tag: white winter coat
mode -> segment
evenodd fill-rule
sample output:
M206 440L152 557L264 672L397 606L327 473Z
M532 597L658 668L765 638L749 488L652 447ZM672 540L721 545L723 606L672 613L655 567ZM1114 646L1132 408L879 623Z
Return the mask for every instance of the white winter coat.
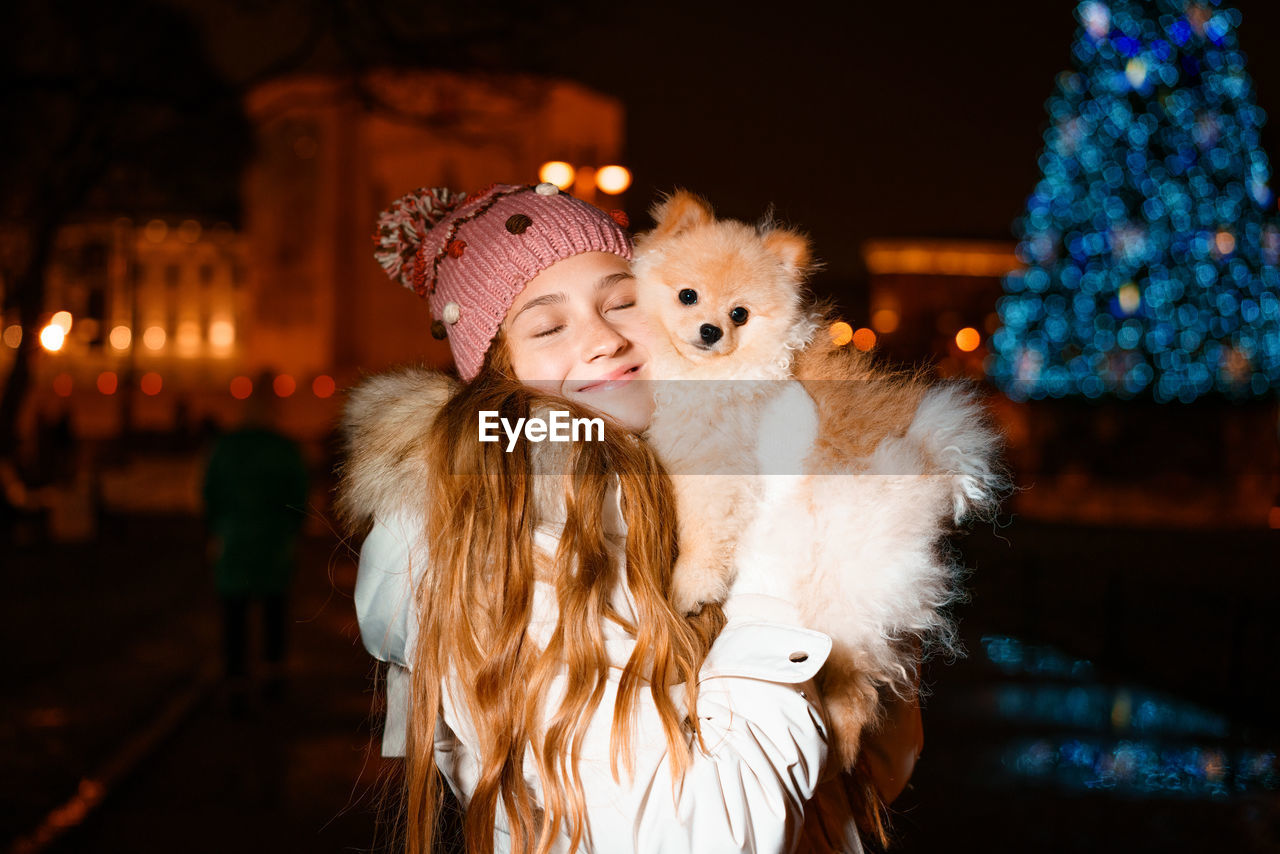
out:
M634 776L615 783L610 768L610 737L617 681L613 679L590 724L579 761L587 807L586 850L606 852L699 852L862 851L841 784L827 765L826 727L811 680L829 655L831 641L826 635L799 627L792 605L766 596L736 596L726 603L728 622L701 668L698 708L707 750L694 749L693 763L678 785L672 785L665 735L648 692L639 692ZM411 590L426 563L421 517L407 511L377 519L362 548L355 600L363 642L371 654L387 663L387 718L381 752L388 756L404 755L408 697L408 673L416 639ZM436 733L436 761L461 804L466 805L478 779L476 734L446 679ZM548 638L557 618L553 588L538 582L530 634L536 641ZM617 675L625 665L635 643L616 622L605 621L607 650ZM614 490L605 529L620 561L625 533ZM534 544L554 554L561 523L550 522L539 527ZM509 850L505 817L499 809L497 849ZM624 617L631 617L629 596L620 588L614 602ZM542 793L531 761L525 776L535 795ZM555 850L568 851L568 838L560 838Z

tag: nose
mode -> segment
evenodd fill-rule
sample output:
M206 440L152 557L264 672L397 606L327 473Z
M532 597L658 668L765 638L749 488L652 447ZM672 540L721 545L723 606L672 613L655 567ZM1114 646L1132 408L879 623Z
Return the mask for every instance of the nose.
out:
M598 357L609 357L621 351L627 347L629 341L622 335L609 323L602 319L596 322L588 337L586 357L588 361Z
M723 335L723 331L719 327L709 323L705 323L700 328L700 335L703 342L709 346L714 345Z

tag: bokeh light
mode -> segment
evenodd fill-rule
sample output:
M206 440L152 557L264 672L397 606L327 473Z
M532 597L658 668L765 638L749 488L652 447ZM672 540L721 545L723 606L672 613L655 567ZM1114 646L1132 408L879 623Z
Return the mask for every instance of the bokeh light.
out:
M1217 233L1215 237L1215 247L1220 255L1230 255L1235 249L1236 242L1234 237L1230 231L1222 230Z
M967 352L971 352L977 348L981 342L981 335L974 327L965 327L957 332L954 339L957 347L962 351Z
M109 334L109 341L112 347L118 350L125 350L129 348L132 340L132 333L129 327L121 325L114 326Z
M14 324L5 328L3 335L3 343L9 347L15 349L20 346L22 338L22 326Z
M109 371L99 373L96 383L99 392L105 395L111 395L115 394L118 388L118 377L116 373Z
M209 339L210 343L214 348L223 349L231 347L235 340L235 327L230 321L224 320L214 321L210 326L209 331Z
M1099 680L1092 663L1045 645L1025 642L1015 637L996 635L981 638L989 660L1009 679L996 685L991 695L992 711L1007 723L1009 733L1035 728L1047 734L1035 736L1015 735L1002 750L999 773L1051 782L1069 790L1125 792L1130 795L1157 794L1218 798L1228 794L1228 781L1238 793L1280 790L1280 769L1274 749L1224 749L1224 740L1231 734L1231 723L1221 713L1142 687Z
M865 327L855 330L852 337L852 344L859 350L864 351L869 351L874 348L877 338L874 331Z
M161 243L166 239L168 231L168 227L164 220L158 219L153 219L147 223L143 230L145 238L149 241L155 243Z
M50 323L61 328L64 333L70 333L73 322L72 314L68 311L62 310L55 313L51 318Z
M275 377L273 381L273 390L278 397L285 398L290 397L296 390L296 381L292 376L285 374L280 374Z
M1131 315L1138 311L1141 303L1141 294L1137 285L1131 282L1121 285L1117 293L1117 298L1119 306L1122 312L1127 315Z
M887 308L882 308L873 313L871 319L871 325L875 331L881 334L889 334L897 330L900 323L900 316L897 311Z
M336 382L331 376L325 375L320 375L315 377L312 383L312 389L313 393L317 398L326 399L333 395L336 390Z
M837 321L831 325L829 331L832 343L838 347L842 347L853 341L854 331L849 323L842 321Z
M143 338L143 342L144 346L151 350L161 350L165 345L167 336L165 331L162 327L156 326L150 326L144 331Z
M143 393L149 396L154 396L159 394L162 389L163 383L161 375L155 372L147 372L140 379L139 386Z
M50 352L56 352L62 349L65 342L66 332L62 327L51 323L43 328L40 333L40 342L43 348Z
M540 181L554 184L562 190L566 190L573 185L576 175L574 167L569 163L562 161L548 161L541 166L538 173Z
M230 392L233 397L238 400L242 400L246 399L252 394L253 388L253 384L250 378L246 376L237 376L230 382Z
M73 380L70 374L65 372L57 375L53 381L53 389L56 395L63 397L68 397L72 393L73 387Z
M1125 70L1125 75L1131 87L1135 89L1140 89L1146 81L1147 77L1147 67L1145 62L1140 58L1132 58L1127 64Z
M624 167L617 165L605 165L598 170L595 177L597 187L606 194L617 195L628 189L631 184L632 178L631 173Z

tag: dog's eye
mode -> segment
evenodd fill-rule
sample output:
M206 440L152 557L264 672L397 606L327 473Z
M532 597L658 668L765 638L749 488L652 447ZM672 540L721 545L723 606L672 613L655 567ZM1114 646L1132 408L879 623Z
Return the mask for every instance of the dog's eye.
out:
M740 326L746 323L749 313L745 307L737 306L730 311L729 316L733 323Z
M696 304L698 300L698 296L695 290L686 288L681 290L678 295L678 299L685 305L692 305Z

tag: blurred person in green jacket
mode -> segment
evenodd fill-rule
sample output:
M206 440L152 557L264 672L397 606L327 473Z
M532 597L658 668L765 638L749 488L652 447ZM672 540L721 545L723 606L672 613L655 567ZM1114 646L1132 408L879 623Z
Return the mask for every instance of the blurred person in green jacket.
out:
M308 485L307 469L299 444L275 430L269 376L262 376L248 401L243 426L216 439L210 455L203 490L214 561L215 586L222 604L224 672L231 711L243 711L249 691L248 652L248 618L251 602L260 602L266 697L276 699L284 688L287 596L294 570L296 542L304 522Z

